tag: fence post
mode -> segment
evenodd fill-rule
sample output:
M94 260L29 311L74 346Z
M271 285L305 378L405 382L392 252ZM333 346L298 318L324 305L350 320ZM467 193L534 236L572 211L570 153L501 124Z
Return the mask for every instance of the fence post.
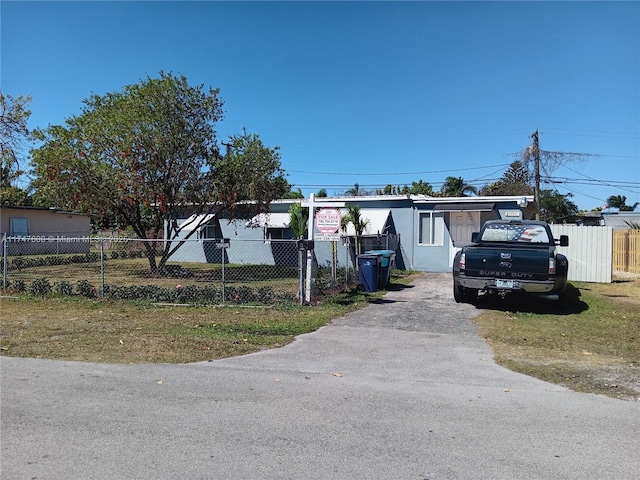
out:
M3 289L6 289L8 284L8 260L7 256L8 252L8 245L7 234L5 233L2 240L3 246Z
M299 275L299 304L303 306L304 300L304 252L298 248L298 253Z
M104 238L99 238L100 246L100 264L101 278L100 297L104 299L105 293L105 271L104 242Z
M226 250L223 248L222 250L221 248L222 254L221 262L222 266L222 304L226 303L225 302L225 254Z
M346 254L345 261L345 289L349 289L349 280L350 248L350 241L349 237L345 237L346 241L345 242L346 249L345 247Z

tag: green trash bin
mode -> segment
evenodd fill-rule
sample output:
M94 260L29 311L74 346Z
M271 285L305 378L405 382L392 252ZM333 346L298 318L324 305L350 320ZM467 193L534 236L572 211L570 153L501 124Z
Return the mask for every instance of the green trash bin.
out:
M379 271L378 284L378 288L382 289L386 289L390 282L390 274L391 270L395 265L395 252L392 250L370 250L365 252L365 254L372 255L378 255L381 257L381 261Z

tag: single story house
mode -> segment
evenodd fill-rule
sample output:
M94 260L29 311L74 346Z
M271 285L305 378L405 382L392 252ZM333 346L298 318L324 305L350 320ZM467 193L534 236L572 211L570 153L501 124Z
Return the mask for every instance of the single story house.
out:
M10 255L25 254L82 253L89 253L90 217L83 214L57 209L15 206L0 206L0 236L9 238L8 247Z
M577 225L594 226L609 226L616 230L623 229L621 230L632 228L631 225L640 225L640 212L614 211L595 211L591 212L586 212L572 219Z
M450 272L455 253L464 245L470 243L472 232L478 231L485 221L498 218L531 219L539 210L532 196L450 197L430 197L422 195L377 195L373 196L317 198L313 201L322 209L323 204L359 205L362 217L368 224L362 240L362 251L377 249L394 250L397 268L431 272ZM289 209L293 203L304 201L297 199L272 201L268 213L230 222L213 214L207 217L204 224L191 237L202 242L188 242L172 256L171 261L191 262L198 261L219 263L224 255L224 262L297 265L296 243L278 241L294 239L294 234L290 227ZM338 240L336 257L339 266L354 265L353 245L355 233L350 225ZM318 265L329 265L334 254L333 241L315 241L314 253ZM197 225L202 217L186 216L177 223L184 226L182 236L189 229L189 225ZM230 238L230 249L215 248L213 243L201 240ZM233 248L250 240L252 248Z

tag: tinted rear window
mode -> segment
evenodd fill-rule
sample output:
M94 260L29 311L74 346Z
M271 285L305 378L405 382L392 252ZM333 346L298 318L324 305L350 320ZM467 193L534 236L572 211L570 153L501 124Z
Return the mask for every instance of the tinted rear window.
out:
M481 241L486 242L505 242L528 243L544 243L548 244L550 240L547 231L543 226L537 225L521 225L499 224L487 225L481 237Z

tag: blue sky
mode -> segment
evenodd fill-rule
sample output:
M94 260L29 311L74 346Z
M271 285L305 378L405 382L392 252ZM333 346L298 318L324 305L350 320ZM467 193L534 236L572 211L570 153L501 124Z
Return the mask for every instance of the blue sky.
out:
M555 183L542 185L564 194L574 193L573 201L583 210L602 206L609 195L626 195L628 205L640 201L640 2L188 2L40 2L1 1L1 86L4 94L32 96L30 127L44 127L80 113L83 98L116 90L162 71L185 75L191 84L220 88L226 116L217 126L221 141L245 128L271 146L279 146L289 181L307 195L324 187L330 195L340 194L357 183L365 190L423 180L438 189L447 176L460 176L477 187L499 178L518 153L531 143L530 133L539 128L542 150L593 154L587 161L571 163L552 172Z

